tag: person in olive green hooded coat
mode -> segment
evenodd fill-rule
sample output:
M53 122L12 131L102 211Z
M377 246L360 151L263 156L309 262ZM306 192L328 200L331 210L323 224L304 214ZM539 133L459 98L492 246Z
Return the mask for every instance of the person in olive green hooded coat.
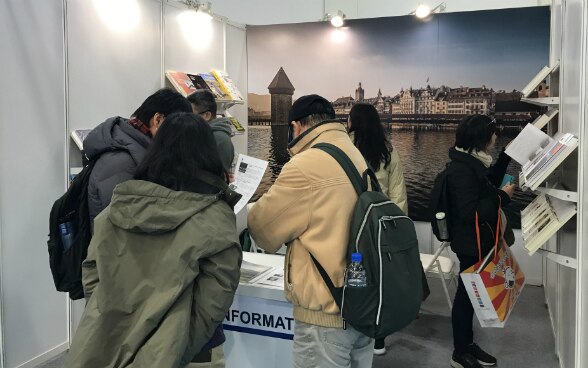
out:
M193 359L210 339L231 305L239 281L241 254L233 211L230 205L221 199L227 177L219 157L211 130L201 117L191 114L182 113L169 115L135 173L135 179L119 184L115 189L111 203L95 220L95 230L83 268L83 282L87 305L66 361L66 367L102 368L135 367L191 367Z

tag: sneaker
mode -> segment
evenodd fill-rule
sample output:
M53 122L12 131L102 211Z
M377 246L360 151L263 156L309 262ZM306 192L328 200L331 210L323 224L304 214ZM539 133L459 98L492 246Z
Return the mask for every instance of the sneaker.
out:
M374 354L380 356L386 354L385 341L384 339L376 339L375 341L374 350Z
M484 351L480 348L477 344L473 343L466 349L466 352L476 358L479 363L483 366L495 366L497 363L497 359Z
M452 368L482 368L483 366L479 363L475 357L468 353L463 353L459 354L454 351L452 358L450 363Z

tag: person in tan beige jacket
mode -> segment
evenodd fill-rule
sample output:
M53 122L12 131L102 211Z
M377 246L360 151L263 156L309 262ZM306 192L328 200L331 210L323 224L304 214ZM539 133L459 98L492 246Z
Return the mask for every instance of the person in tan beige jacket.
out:
M335 120L335 111L327 100L317 95L307 95L299 98L293 105L289 114L291 142L289 148L292 158L284 167L272 187L249 210L248 225L251 236L260 247L271 253L276 252L284 242L288 247L285 259L285 297L293 304L296 323L294 332L293 363L294 368L348 368L367 368L372 366L373 340L349 326L344 327L339 309L311 259L311 253L324 268L336 286L343 286L346 263L346 254L351 216L358 197L345 172L329 154L313 147L316 143L325 142L335 145L347 154L361 173L367 168L364 158L351 141L343 124Z

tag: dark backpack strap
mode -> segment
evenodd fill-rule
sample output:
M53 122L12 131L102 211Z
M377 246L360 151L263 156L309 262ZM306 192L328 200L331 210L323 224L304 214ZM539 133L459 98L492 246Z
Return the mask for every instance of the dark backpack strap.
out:
M349 178L358 195L359 195L365 190L362 190L363 186L362 185L363 182L362 177L357 169L351 160L342 150L335 146L331 144L327 143L319 143L311 147L319 149L327 153L333 157L339 164L343 169Z
M368 169L365 170L362 176L363 191L367 191L369 187L368 184L368 177L371 181L371 185L372 191L382 192L380 185L374 172L370 165L368 163Z
M320 274L329 290L332 292L335 288L334 284L325 270L322 266L316 259L313 255L309 253L311 257L311 258ZM336 301L339 306L339 301L336 300Z
M196 174L198 179L205 183L215 187L219 189L219 198L223 200L232 208L237 204L242 197L242 195L238 193L231 189L227 183L219 177L207 171L203 170L197 170Z

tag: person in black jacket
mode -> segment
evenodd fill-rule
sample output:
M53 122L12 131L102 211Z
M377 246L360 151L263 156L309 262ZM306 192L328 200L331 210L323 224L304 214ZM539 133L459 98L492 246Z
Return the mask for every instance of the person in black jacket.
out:
M483 115L471 115L464 118L457 128L455 146L449 150L450 163L448 174L449 213L452 217L451 231L453 235L451 247L458 257L460 264L460 273L469 268L487 255L494 246L497 238L499 207L508 205L515 190L515 184L508 184L498 190L511 158L502 151L496 163L492 165L492 158L489 153L496 142L495 123L490 117ZM494 366L497 362L495 358L481 349L473 340L473 321L474 311L463 283L460 278L452 310L452 321L454 341L454 350L450 365L455 368L478 368L482 366ZM479 244L476 228L476 218L479 231Z

